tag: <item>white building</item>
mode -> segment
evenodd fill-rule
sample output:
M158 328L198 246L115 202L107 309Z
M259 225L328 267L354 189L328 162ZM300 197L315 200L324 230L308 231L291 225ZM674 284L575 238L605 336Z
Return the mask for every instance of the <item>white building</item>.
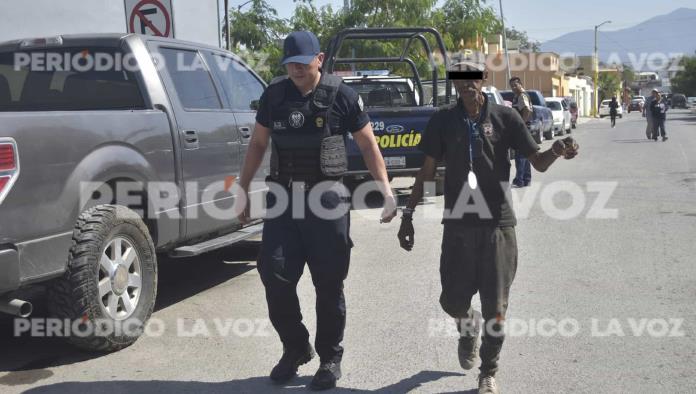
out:
M71 34L110 33L125 33L131 31L154 35L166 35L175 38L217 46L221 46L222 0L1 0L0 5L0 42L16 39L42 37Z
M570 94L575 100L578 105L578 114L582 117L587 117L591 115L592 102L593 98L593 87L587 77L580 77L572 76L568 78L568 87Z

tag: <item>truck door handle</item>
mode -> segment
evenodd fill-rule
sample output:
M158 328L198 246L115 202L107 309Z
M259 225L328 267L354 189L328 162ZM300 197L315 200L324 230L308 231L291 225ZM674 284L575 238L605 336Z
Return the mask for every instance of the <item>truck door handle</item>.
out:
M251 137L251 129L248 127L240 127L239 130L242 136L242 137L246 139Z
M187 148L194 148L194 149L199 147L199 142L197 132L194 130L185 130L184 132L184 136L185 144Z

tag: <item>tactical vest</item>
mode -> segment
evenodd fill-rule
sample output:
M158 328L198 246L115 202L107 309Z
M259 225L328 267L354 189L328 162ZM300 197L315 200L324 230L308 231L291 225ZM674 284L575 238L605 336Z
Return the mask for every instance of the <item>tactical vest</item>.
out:
M284 184L293 181L299 181L311 184L330 179L339 179L347 170L347 158L344 133L340 129L338 119L331 119L331 109L335 101L342 78L333 75L322 74L319 84L309 100L292 101L287 99L288 77L278 77L271 82L267 96L270 101L272 150L271 161L271 178Z

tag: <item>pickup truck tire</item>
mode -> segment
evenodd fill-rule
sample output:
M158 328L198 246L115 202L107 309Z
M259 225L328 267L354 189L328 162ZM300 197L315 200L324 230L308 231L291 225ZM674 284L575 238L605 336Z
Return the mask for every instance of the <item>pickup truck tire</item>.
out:
M133 211L123 206L99 205L81 213L74 229L67 270L64 275L53 282L48 293L49 310L53 316L73 322L82 320L77 333L72 329L67 341L80 348L92 351L112 352L133 344L141 335L154 307L157 287L157 259L154 245L148 230L142 219Z

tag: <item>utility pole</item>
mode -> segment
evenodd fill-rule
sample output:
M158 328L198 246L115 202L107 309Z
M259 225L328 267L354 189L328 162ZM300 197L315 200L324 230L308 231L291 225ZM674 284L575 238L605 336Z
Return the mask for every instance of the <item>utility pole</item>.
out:
M502 25L503 40L503 44L505 55L506 60L507 78L506 86L509 88L509 81L511 78L511 71L510 67L509 54L507 45L506 30L505 26L503 9L502 0L499 0Z
M231 50L230 37L229 15L229 0L224 0L224 11L225 23L224 21L225 32L226 48L228 51Z
M598 29L605 24L611 23L611 21L609 20L598 25L594 26L594 54L593 58L594 68L594 101L592 111L592 116L597 118L598 110L599 89L598 86L599 69L598 48L598 41L597 39Z

